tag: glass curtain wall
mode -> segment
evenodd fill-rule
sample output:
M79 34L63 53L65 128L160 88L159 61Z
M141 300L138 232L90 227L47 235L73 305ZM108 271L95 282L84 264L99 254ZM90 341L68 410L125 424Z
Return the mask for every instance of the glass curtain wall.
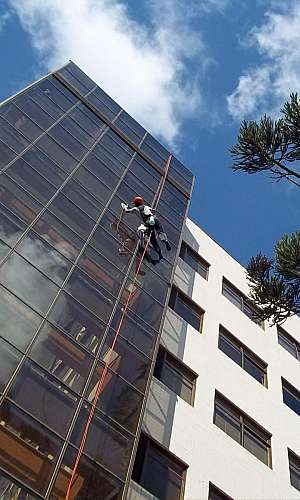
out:
M155 267L150 261L156 257L151 247L135 281L140 252L136 251L138 218L130 214L121 218L120 205L139 193L149 205L154 201L169 155L162 146L85 75L77 66L70 62L66 67L36 83L0 107L0 422L0 498L23 499L43 498L64 499L88 415L106 362L110 362L70 498L121 499L134 444L137 437L139 420L164 312L193 180L192 175L174 158L156 211L171 242L171 249ZM113 352L111 346L129 293L132 299Z

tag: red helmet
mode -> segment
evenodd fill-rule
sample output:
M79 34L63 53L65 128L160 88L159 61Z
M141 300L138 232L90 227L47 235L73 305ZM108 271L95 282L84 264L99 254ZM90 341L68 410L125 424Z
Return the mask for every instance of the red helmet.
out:
M132 203L135 205L140 206L138 205L143 205L144 203L144 201L142 197L141 196L137 196L133 198Z

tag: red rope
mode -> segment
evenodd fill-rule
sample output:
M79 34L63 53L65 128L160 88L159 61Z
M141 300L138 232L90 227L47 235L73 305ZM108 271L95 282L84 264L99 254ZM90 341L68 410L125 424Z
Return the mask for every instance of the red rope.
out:
M93 401L86 423L78 451L70 480L65 498L65 500L69 500L72 486L74 482L77 470L86 442L92 419L94 415L99 398L103 388L104 383L108 370L108 368L111 362L111 357L116 343L122 327L126 312L127 312L134 289L133 286L128 296L125 305L123 309L119 324L114 337L108 358L106 361ZM167 161L166 168L163 176L161 179L154 198L154 208L156 208L160 199L167 175L172 155L170 155ZM149 236L140 259L132 284L134 285L139 274L150 240L150 234Z

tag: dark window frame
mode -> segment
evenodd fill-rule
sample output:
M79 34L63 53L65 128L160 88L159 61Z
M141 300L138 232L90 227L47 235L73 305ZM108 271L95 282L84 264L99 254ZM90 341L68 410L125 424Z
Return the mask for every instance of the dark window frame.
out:
M178 316L189 324L194 328L201 333L203 328L204 310L189 297L185 294L179 289L173 285L172 287L168 305ZM200 325L196 326L183 317L176 309L176 305L178 300L186 307L190 309L195 317L199 319L199 324Z
M234 336L225 328L221 324L219 328L218 348L231 359L256 380L260 383L265 387L268 388L267 369L268 365L244 344ZM241 355L241 365L226 352L220 346L220 339L221 337L235 348L240 351ZM248 371L245 367L245 360L249 361L257 368L263 373L263 382L261 382Z
M283 403L287 406L293 411L300 416L300 391L282 377L281 376L282 385L282 389ZM296 399L297 408L298 409L296 409L285 401L286 397L286 395L287 395L291 396L295 401Z
M296 341L293 337L280 326L277 326L277 334L278 342L282 347L299 361L300 361L300 343ZM295 354L294 354L284 346L287 344L293 349ZM282 342L280 342L280 339L282 339Z
M213 422L219 428L237 442L259 460L272 469L272 456L271 439L272 435L250 417L247 415L223 395L217 391L215 391ZM217 408L218 410L239 425L239 441L236 440L216 423ZM257 441L265 447L267 454L267 463L262 460L245 446L245 433L254 437L256 441Z
M264 322L259 316L259 309L253 304L252 304L251 300L236 287L226 278L223 275L222 286L222 295L226 298L246 315L249 319L255 323L264 330ZM240 302L240 307L238 306L236 302ZM235 301L230 299L230 296L234 298ZM253 314L249 314L250 311Z
M210 264L203 258L183 240L180 249L179 257L185 262L196 272L206 280L208 281L209 270Z
M178 500L184 500L184 495L186 479L186 473L189 466L157 441L142 431L140 438L139 444L136 456L133 470L132 479L143 488L150 493L156 495L145 488L144 481L146 476L146 466L147 460L150 455L156 455L155 459L156 459L165 466L167 463L167 469L171 471L175 476L181 480L180 490ZM174 497L170 498L164 497L164 500L174 500ZM180 476L179 469L183 469Z
M172 354L166 349L160 345L156 360L156 364L155 366L153 375L173 392L179 396L182 399L192 406L194 406L195 394L196 388L196 384L198 375L186 365L179 359ZM166 369L166 367L170 367L170 369L178 374L182 380L182 384L187 386L190 388L191 394L190 400L188 400L183 397L171 387L169 387L167 383L164 379L164 372Z
M218 499L219 500L232 500L234 499L227 494L223 492L220 488L216 486L211 482L209 482L208 500L216 500L217 497ZM213 493L213 497L212 495Z
M290 482L293 487L300 491L300 461L300 457L295 454L292 450L288 449L289 472L290 474ZM293 474L298 475L299 479L297 477L297 481L299 481L299 489L295 484L293 480Z

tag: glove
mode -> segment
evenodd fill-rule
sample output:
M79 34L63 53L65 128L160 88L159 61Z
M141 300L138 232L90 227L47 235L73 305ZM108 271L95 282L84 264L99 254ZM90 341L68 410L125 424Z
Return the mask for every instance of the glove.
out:
M125 203L121 203L121 206L123 210L124 210L128 209L128 205Z

